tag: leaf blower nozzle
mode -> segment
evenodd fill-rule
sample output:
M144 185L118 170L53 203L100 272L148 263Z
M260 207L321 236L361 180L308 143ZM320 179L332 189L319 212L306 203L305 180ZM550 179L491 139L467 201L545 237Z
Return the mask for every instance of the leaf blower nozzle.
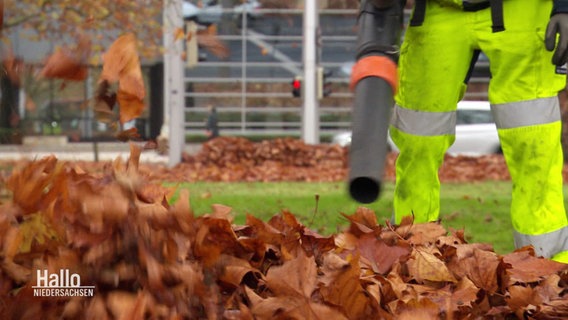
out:
M361 203L365 203L366 204L374 202L378 197L380 193L381 189L381 181L370 177L356 177L349 183L349 191L352 198Z
M387 140L391 113L394 102L393 98L397 85L397 71L398 45L402 28L404 1L392 1L392 5L387 8L378 8L369 0L362 0L358 22L358 37L357 60L352 70L350 87L354 94L354 106L352 116L352 138L349 153L349 192L352 198L361 203L371 203L378 198L382 189L382 179L388 149Z

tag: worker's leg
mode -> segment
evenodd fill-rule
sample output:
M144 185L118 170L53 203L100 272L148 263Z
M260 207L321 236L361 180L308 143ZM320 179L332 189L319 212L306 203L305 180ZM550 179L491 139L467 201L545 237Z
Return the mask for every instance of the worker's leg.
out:
M489 94L504 154L513 182L511 213L516 248L533 244L538 255L551 257L568 249L568 233L566 213L563 202L562 179L563 156L560 139L561 133L560 113L557 93L564 88L566 81L565 76L555 74L555 67L551 63L552 52L546 51L544 44L544 33L551 9L551 1L504 1L505 31L497 33L488 32L480 35L480 46L489 58L493 77L490 84Z
M396 184L394 198L394 217L397 224L404 216L414 214L416 223L437 220L439 213L439 187L438 170L442 163L445 151L454 142L456 107L464 87L463 83L472 55L472 46L468 30L469 24L467 20L472 14L453 7L443 7L436 3L429 1L423 26L408 27L401 50L401 56L399 62L399 89L396 100L390 133L400 152L396 162Z

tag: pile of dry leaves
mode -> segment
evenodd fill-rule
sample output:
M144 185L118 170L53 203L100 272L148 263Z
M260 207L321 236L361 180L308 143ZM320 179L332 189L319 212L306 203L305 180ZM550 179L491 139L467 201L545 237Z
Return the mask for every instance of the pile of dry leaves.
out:
M244 138L236 137L220 137L204 143L199 153L195 155L184 154L183 163L175 167L165 170L158 168L152 168L155 177L169 181L225 181L229 182L240 181L342 181L346 180L348 173L348 148L330 144L309 145L298 139L286 138L253 142ZM490 155L477 157L459 156L451 156L447 155L443 166L440 171L440 179L444 182L453 182L495 180L509 180L510 176L502 155ZM393 181L395 177L395 170L394 165L398 154L392 153L387 156L385 168L385 179Z
M219 137L204 144L201 151L195 156L185 155L182 164L175 169L190 173L186 178L190 181L200 180L217 181L340 181L346 176L347 168L347 149L336 145L308 145L300 140L291 138L285 138L255 142L239 137Z
M447 232L439 223L413 224L408 220L399 225L379 226L373 212L363 208L346 217L351 223L343 232L329 236L319 235L302 225L291 212L283 212L266 222L249 215L244 225L234 225L231 220L231 209L222 205L213 206L209 215L197 217L193 215L188 194L182 190L176 202L171 202L172 190L152 182L138 170L139 150L133 147L129 161L116 160L99 173L89 173L72 163L61 162L52 157L20 164L6 182L13 198L0 206L0 319L375 319L447 319L508 318L559 319L568 317L567 266L535 257L529 247L504 256L497 255L487 244L467 244L461 231ZM38 269L56 273L64 268L80 275L81 285L95 286L94 297L33 297Z

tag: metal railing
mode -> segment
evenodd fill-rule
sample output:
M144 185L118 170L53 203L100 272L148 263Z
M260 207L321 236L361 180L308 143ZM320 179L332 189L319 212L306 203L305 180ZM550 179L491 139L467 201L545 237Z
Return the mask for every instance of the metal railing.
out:
M229 135L253 135L258 134L299 136L301 131L302 100L291 95L291 81L296 76L302 76L302 10L289 10L260 9L260 16L257 20L247 21L242 14L241 28L227 28L228 21L220 22L218 29L218 38L227 44L231 51L230 58L223 60L214 57L210 60L200 62L195 68L187 70L185 80L187 86L192 87L186 93L186 119L185 126L187 134L203 134L208 105L214 105L219 113L221 133ZM356 38L355 30L357 10L326 9L320 11L321 45L319 49L321 53L320 66L334 72L329 80L332 84L332 94L320 101L320 133L329 135L350 129L352 94L349 90L349 63L353 63ZM468 90L465 99L487 99L486 90L476 91ZM470 79L472 83L486 87L489 78L478 77ZM224 9L229 15L232 10Z

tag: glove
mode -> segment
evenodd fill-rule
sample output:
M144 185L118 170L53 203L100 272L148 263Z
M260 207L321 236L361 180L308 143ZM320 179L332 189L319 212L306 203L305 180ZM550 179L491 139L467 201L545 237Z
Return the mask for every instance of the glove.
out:
M552 51L556 48L553 55L552 62L553 64L558 66L563 65L568 62L568 13L557 13L551 17L547 27L545 39L545 46L548 51ZM557 34L559 35L557 44Z

